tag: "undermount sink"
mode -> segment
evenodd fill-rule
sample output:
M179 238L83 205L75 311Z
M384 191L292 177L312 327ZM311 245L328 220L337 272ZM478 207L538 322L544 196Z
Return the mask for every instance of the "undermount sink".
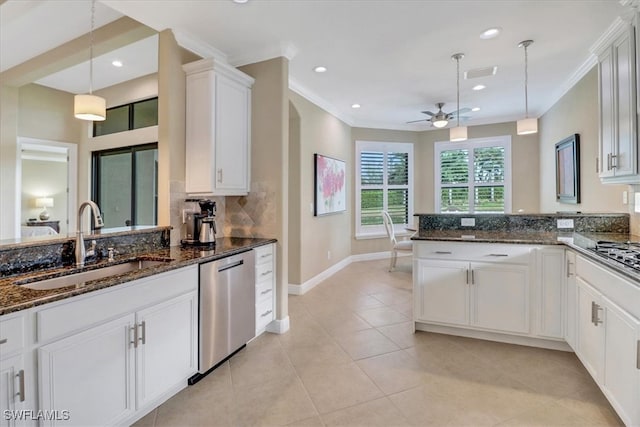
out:
M92 270L46 279L26 283L16 282L16 284L29 289L40 290L50 290L75 285L89 281L96 280L140 270L160 265L165 265L170 259L164 260L137 260L125 263L108 266Z

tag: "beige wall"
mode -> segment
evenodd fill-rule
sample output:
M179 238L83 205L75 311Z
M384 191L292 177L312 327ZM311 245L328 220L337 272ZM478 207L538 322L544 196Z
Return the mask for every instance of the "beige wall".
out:
M27 137L64 142L79 143L82 126L81 121L75 118L73 114L74 95L67 92L57 90L35 84L30 84L19 88L20 99L19 108L18 133L19 137Z
M19 92L18 88L0 85L0 213L0 239L11 239L19 237L19 217L15 210L20 197L16 190L16 167L18 162L17 135L19 115L18 109L19 101Z
M296 212L299 217L299 228L297 233L292 233L291 237L300 248L299 253L293 254L289 262L300 263L299 272L295 268L289 271L300 274L289 278L290 284L301 284L351 255L350 243L352 232L352 204L353 158L354 152L351 140L351 127L294 92L289 91L290 100L299 117L299 135L291 136L291 143L299 143L299 149L294 150L297 158L290 158L290 173L294 170L297 176L291 175L289 192L295 194L299 201ZM345 161L347 172L347 204L345 212L315 217L312 211L314 200L314 152Z
M420 144L421 138L421 132L362 128L354 127L351 132L352 142L351 151L353 158L352 174L355 175L355 165L357 161L355 157L355 141L361 140L366 141L393 142L410 143L414 143L414 212L421 212L418 201L426 169L432 170L432 167L427 168L419 159L423 158L424 144ZM355 232L351 232L351 255L389 251L390 246L388 238L384 237L372 239L355 239ZM354 176L350 189L350 199L353 207L355 207L355 189L356 181ZM355 230L355 208L350 211L350 221L352 225L352 229Z
M629 189L626 185L601 184L596 171L596 159L598 155L598 81L597 68L595 67L564 96L540 118L539 125L540 151L540 206L542 212L552 212L564 210L590 212L627 212L629 207L622 203L622 192ZM581 203L577 205L557 203L555 197L555 143L575 133L580 134L580 157Z
M282 57L244 66L240 70L253 77L255 82L252 88L251 160L251 193L244 199L266 199L264 210L249 212L233 211L233 215L253 215L254 222L252 226L238 232L247 233L256 237L268 237L278 239L277 248L276 284L277 312L277 319L282 320L288 317L288 232L288 166L289 162L288 133L289 129L288 80L288 60ZM230 208L238 206L239 197L226 197L226 215L232 215ZM252 204L259 200L247 200ZM231 217L227 222L233 222Z

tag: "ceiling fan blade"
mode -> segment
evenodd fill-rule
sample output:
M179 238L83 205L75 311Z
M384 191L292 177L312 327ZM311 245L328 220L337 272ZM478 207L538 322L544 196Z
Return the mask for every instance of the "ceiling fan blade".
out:
M448 114L455 116L459 114L463 114L471 111L471 109L469 108L461 108L461 109L454 111Z
M431 121L428 119L420 119L422 120L417 120L406 122L407 124L411 123L422 122L424 121L429 122Z
M436 114L430 111L423 111L420 113L426 114L430 116L434 116Z

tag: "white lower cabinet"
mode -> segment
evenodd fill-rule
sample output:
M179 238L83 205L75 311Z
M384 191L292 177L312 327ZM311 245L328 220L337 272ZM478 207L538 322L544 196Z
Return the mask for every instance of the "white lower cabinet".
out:
M186 386L188 378L197 371L197 302L198 270L196 265L130 282L101 292L91 293L37 308L33 316L37 321L38 340L43 342L34 349L37 355L39 410L56 414L42 422L47 425L81 426L130 424ZM109 304L109 310L104 310L105 304Z
M597 383L622 420L627 425L640 425L640 348L640 322L637 317L640 311L640 289L619 276L579 256L577 256L577 327L576 354Z
M450 260L414 258L414 317L416 322L439 323L456 326L465 326L502 332L528 333L529 329L529 266L507 262L475 262L464 260ZM509 254L493 251L491 247L487 247L487 257L494 259L508 258ZM455 255L453 250L432 252L440 255ZM473 244L477 249L482 249L483 245ZM416 252L429 252L425 247Z
M22 424L19 419L18 414L20 410L25 409L25 368L22 354L0 360L0 427L11 427Z
M69 421L51 420L46 423L52 425L60 424L78 426L101 425L117 425L132 416L135 410L134 395L134 379L133 374L135 353L132 330L135 324L135 316L131 314L72 336L38 348L39 372L40 408L44 411L63 410L69 413Z
M254 249L256 262L255 271L255 302L256 330L255 335L257 336L263 333L267 327L275 318L275 282L276 278L275 261L275 244L268 244Z

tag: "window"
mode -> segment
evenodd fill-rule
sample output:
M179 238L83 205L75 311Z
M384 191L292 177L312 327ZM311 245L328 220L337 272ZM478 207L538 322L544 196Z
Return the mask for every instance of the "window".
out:
M435 168L435 200L436 212L447 213L511 213L511 136L502 136L500 137L473 139L457 143L445 141L436 143L434 152Z
M93 152L93 192L92 199L97 202L101 210L105 226L109 228L133 225L157 225L157 206L158 156L157 143Z
M356 237L378 237L385 234L381 213L384 210L388 211L397 230L402 232L406 226L413 223L413 145L409 143L399 143L356 141Z
M103 121L95 121L93 124L93 136L99 136L151 126L158 125L158 97L150 99L136 102L116 107L110 108L106 110L106 119Z

